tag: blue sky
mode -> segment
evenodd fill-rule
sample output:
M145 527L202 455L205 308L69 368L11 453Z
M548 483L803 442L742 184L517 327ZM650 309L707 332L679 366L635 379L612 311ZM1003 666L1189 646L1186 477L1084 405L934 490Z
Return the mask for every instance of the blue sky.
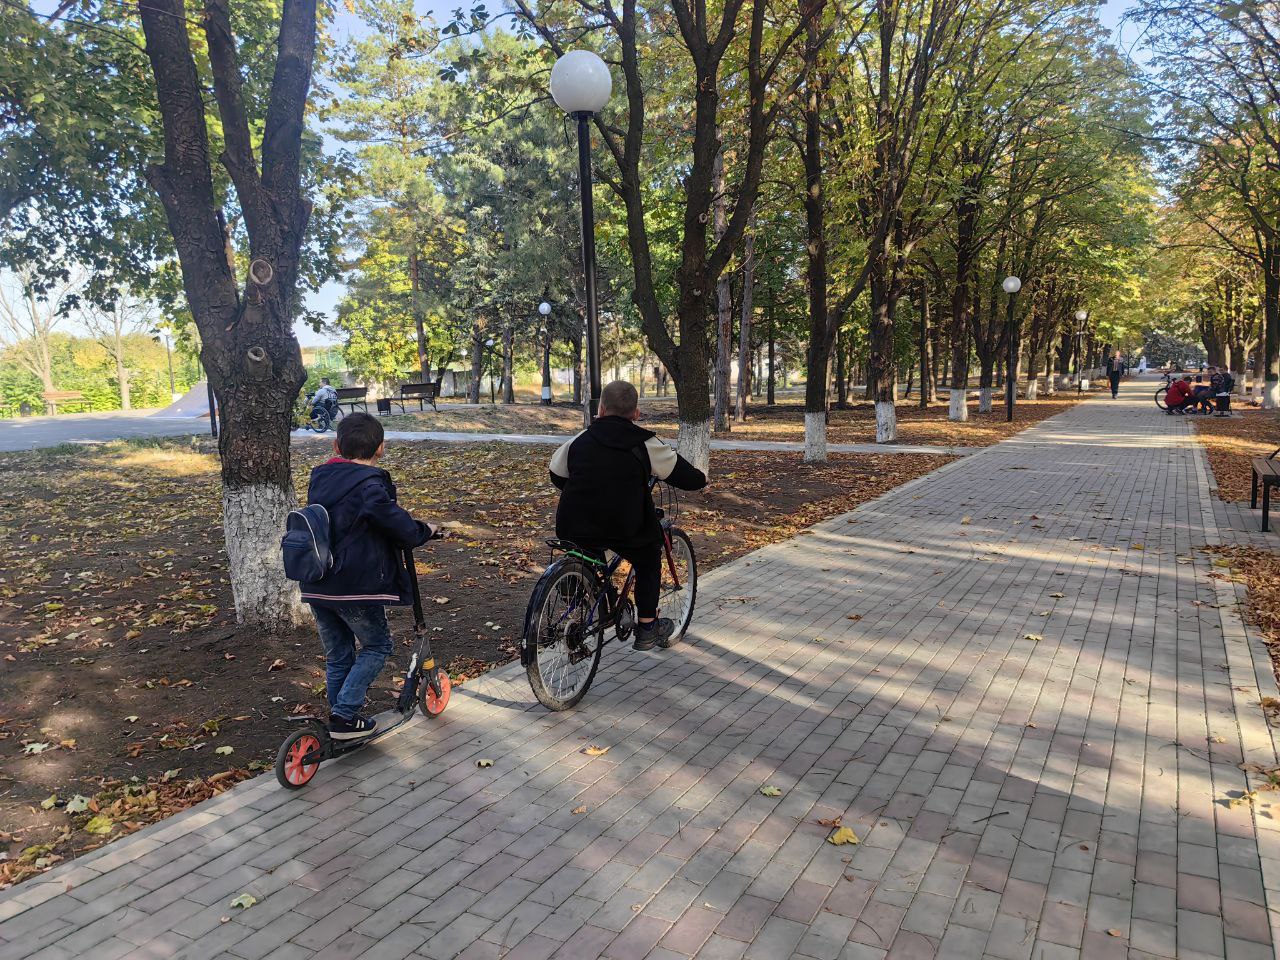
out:
M1120 21L1124 14L1132 5L1132 0L1105 0L1100 11L1101 22L1115 33L1117 42L1123 49L1132 46L1134 39L1133 27L1120 31ZM346 286L332 281L306 299L309 309L321 311L332 318ZM362 24L358 18L348 13L340 4L332 28L334 38L340 42L362 33ZM416 4L416 9L420 15L432 15L442 22L449 16L449 11L456 5L438 0L420 0ZM333 342L333 338L313 331L300 322L294 328L302 345L321 345Z

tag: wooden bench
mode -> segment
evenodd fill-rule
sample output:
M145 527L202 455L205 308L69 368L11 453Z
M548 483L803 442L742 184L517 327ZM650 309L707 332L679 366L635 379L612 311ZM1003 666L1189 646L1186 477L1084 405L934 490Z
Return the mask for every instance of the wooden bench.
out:
M434 382L422 383L413 382L402 384L399 388L399 395L389 402L400 405L402 412L406 412L406 402L418 401L420 410L425 410L425 404L429 403L435 412L439 412L436 403L439 393L439 385Z
M1261 530L1265 532L1269 531L1270 489L1274 486L1280 486L1280 460L1275 459L1280 452L1279 448L1266 458L1253 458L1252 463L1251 494L1251 509L1258 507L1258 493L1260 484L1262 488L1262 515Z
M88 405L80 391L47 391L42 393L42 397L45 403L47 412L51 414L56 414L58 404L73 404Z
M337 398L336 402L339 407L348 406L353 412L357 405L362 406L367 414L368 410L367 396L368 392L368 387L344 387L336 389Z

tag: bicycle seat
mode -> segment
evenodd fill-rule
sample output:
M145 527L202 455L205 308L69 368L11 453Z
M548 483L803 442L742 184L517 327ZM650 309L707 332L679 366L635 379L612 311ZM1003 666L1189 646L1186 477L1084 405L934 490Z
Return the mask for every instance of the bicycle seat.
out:
M596 565L604 566L608 563L603 552L582 547L570 541L557 538L552 538L545 541L553 550L563 552L580 558Z

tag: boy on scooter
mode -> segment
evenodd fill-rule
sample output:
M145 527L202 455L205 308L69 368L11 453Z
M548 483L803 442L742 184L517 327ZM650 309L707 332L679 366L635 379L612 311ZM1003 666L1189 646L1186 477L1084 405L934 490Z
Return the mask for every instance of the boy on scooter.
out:
M374 416L355 412L338 423L334 457L311 471L307 502L321 504L329 514L333 564L321 580L301 583L302 599L311 605L326 654L326 685L330 710L329 733L334 740L349 740L373 735L377 721L362 714L367 691L394 649L385 607L411 603L411 572L402 559L403 549L417 547L437 534L435 527L414 518L396 502L396 488L387 470L375 466L385 451L383 426Z

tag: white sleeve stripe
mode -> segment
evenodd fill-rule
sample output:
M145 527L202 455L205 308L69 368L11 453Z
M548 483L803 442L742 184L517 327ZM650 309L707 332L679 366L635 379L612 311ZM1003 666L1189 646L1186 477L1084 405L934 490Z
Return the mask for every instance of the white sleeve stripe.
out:
M675 468L677 463L677 455L675 450L656 437L651 437L646 441L645 445L653 475L662 480L668 479Z
M582 431L558 447L551 460L549 469L552 473L563 478L569 478L568 458L570 446L586 431Z

